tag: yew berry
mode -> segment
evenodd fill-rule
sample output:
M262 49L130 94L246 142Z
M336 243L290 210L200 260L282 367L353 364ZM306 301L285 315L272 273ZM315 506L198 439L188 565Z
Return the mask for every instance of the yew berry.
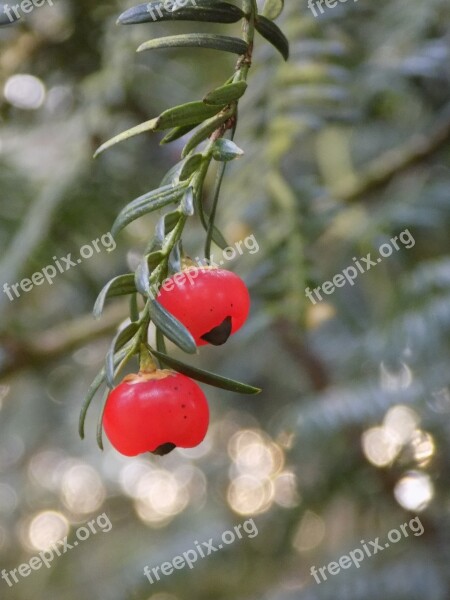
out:
M200 387L191 379L181 374L168 370L157 370L152 372L129 375L109 394L104 411L103 424L108 438L117 451L127 456L134 456L148 451L161 455L166 454L176 447L189 448L198 445L205 437L209 422L209 410L206 398Z
M157 299L165 309L173 315L189 330L198 346L207 344L220 345L224 344L230 336L241 328L248 316L250 305L250 297L246 286L242 279L232 272L223 269L208 267L190 267L174 275L165 282L159 292Z

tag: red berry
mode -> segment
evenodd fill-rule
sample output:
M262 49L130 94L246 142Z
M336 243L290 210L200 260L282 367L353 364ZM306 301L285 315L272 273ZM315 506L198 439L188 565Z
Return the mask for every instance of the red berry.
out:
M141 373L127 376L108 396L105 408L103 421L105 432L112 445L121 453L127 456L134 456L148 451L157 454L165 454L177 447L189 448L198 445L205 437L209 422L209 409L204 393L194 381L184 375L167 370L159 370L149 373Z
M247 287L241 278L229 271L222 269L207 267L190 267L168 279L160 289L157 299L163 307L176 317L190 331L198 346L207 344L220 345L226 342L229 336L241 328L248 316L250 305L250 299Z

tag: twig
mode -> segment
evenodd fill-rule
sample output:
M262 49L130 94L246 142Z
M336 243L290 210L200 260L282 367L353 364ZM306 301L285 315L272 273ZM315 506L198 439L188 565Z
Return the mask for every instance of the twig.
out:
M450 140L450 104L444 108L431 131L415 134L404 144L394 149L386 151L382 155L370 162L367 166L362 168L356 180L342 182L337 184L331 195L345 202L353 202L361 197L374 191L386 184L396 175L411 167L415 164L426 159L439 150Z
M85 315L71 322L62 324L42 332L31 332L25 337L14 337L7 335L0 336L0 347L6 357L0 365L0 379L3 379L25 368L41 366L62 357L73 350L105 336L116 330L118 323L126 317L127 311L127 303L119 302L104 310L102 318L96 322L91 315Z

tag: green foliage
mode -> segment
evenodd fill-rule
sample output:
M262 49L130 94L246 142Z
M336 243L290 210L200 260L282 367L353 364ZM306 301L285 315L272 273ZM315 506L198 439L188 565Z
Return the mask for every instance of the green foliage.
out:
M247 88L247 83L241 80L234 83L230 83L220 87L210 92L204 97L203 101L207 104L220 105L224 105L237 100L243 96Z
M162 363L187 376L209 385L237 393L248 394L252 395L261 393L261 389L232 380L207 371L202 370L186 364L179 361L170 356L150 348L150 352L159 359Z
M164 271L175 270L181 247L176 242L168 256L162 249L165 235L173 231L182 215L188 220L182 243L192 256L201 253L206 231L221 231L230 245L254 232L261 250L238 259L252 289L253 315L239 340L202 357L208 369L262 386L262 394L243 400L210 387L214 426L203 456L137 461L130 470L108 450L97 454L87 421L87 440L81 447L72 432L80 397L102 363L119 321L127 317L127 305L111 292L101 321L84 321L104 281L128 272L115 291L130 294L132 321L140 320L144 301L135 295L134 270L160 213L145 214L122 231L115 253L104 253L10 303L4 293L2 370L10 392L2 401L2 530L8 533L0 548L4 567L14 569L31 555L28 545L16 536L41 510L55 510L74 520L60 475L80 461L100 474L107 498L102 507L113 520L113 532L92 538L78 551L7 590L8 599L52 597L74 600L87 591L95 597L146 599L163 591L179 598L310 600L375 598L447 600L450 585L448 573L449 529L445 511L449 498L448 382L450 314L448 231L450 223L448 107L448 4L443 0L383 0L376 4L361 1L341 3L316 20L305 4L287 3L279 24L291 42L290 60L285 65L268 45L256 43L249 86L239 100L239 125L235 142L246 151L238 162L211 164L201 197L181 195L158 224L157 239L145 255L150 273L164 260ZM1 231L3 280L12 283L34 272L110 229L126 198L137 198L155 188L184 149L182 159L205 151L198 146L226 124L222 139L232 138L232 109L221 110L201 123L164 130L168 142L158 147L159 136L142 135L115 147L92 166L89 157L101 141L173 106L204 98L224 85L234 58L228 53L175 50L135 55L135 47L154 35L190 34L189 23L169 21L118 30L112 26L121 7L81 1L50 32L28 22L0 29L6 53L0 67L3 81L13 73L34 73L53 91L46 109L23 112L2 100ZM426 534L410 538L317 586L308 569L320 567L409 520L417 512L400 506L393 493L398 483L411 472L430 478L433 499L419 514ZM388 410L404 404L418 415L418 430L433 437L434 453L425 460L415 438L384 468L373 465L361 448L362 434L382 424ZM254 540L244 539L197 563L194 571L182 570L150 587L141 567L157 565L252 516L260 532ZM181 500L188 502L182 512L156 523L143 520L147 504L129 486L130 473L145 468L183 481ZM399 252L314 306L305 296L305 287L315 288L408 227L416 246ZM276 444L277 473L256 486L260 467L232 460L234 434L255 429ZM230 501L241 476L256 484L246 498L274 493L270 504L245 516ZM154 351L182 362L180 353L158 332ZM236 34L222 25L195 24L198 33ZM212 216L216 182L226 165L218 213ZM83 413L106 380L104 367L90 391ZM114 358L115 378L129 350L125 345ZM269 2L264 14L269 19L277 12ZM91 482L82 494L86 500L95 489ZM179 177L179 164L168 179ZM234 101L220 96L218 105ZM295 497L285 491L291 481Z
M156 49L179 48L200 48L213 49L232 53L240 55L247 51L247 44L240 38L210 34L184 34L186 35L169 36L150 40L142 44L137 50L139 52Z
M135 24L147 22L151 22L171 20L178 21L210 22L217 23L235 23L244 17L244 13L239 7L227 2L218 2L215 0L196 0L195 5L186 7L178 7L175 11L168 10L157 0L151 2L141 4L129 9L120 15L118 22L120 24Z
M108 282L101 291L94 305L93 314L95 318L99 318L103 310L106 299L112 297L133 294L136 290L135 281L135 277L132 273L130 274L117 276Z
M278 50L286 61L289 59L289 43L286 37L276 24L262 15L259 15L255 22L255 26L258 32Z
M277 19L283 11L284 5L284 0L265 0L264 6L263 8L262 15L268 19L273 20Z
M160 219L154 238L148 244L149 252L140 263L135 273L135 287L129 293L137 292L143 297L144 308L141 314L113 339L106 357L105 375L108 386L113 388L115 379L115 356L129 342L130 350L124 360L140 355L151 322L156 326L158 343L163 348L166 338L186 353L196 353L195 341L187 329L152 297L152 288L159 289L171 268L178 267L185 258L182 248L182 235L188 218L198 214L206 232L205 252L209 260L213 240L219 247L226 248L226 241L214 224L224 169L219 170L210 216L205 212L202 203L204 183L212 160L225 163L240 157L244 153L233 141L223 137L230 128L234 137L239 101L247 89L246 79L251 61L255 28L278 49L287 61L289 51L287 39L275 24L257 13L256 3L252 0L244 2L243 10L231 4L202 0L197 6L183 7L171 12L154 4L142 4L128 10L119 17L118 23L130 24L155 21L153 10L160 12L157 20L187 20L223 23L243 19L243 39L215 34L188 34L156 38L139 45L138 51L173 48L205 48L238 54L239 58L234 74L222 85L208 93L202 101L192 101L165 110L157 117L125 131L101 145L95 156L123 141L142 133L172 129L163 139L162 144L170 143L189 133L192 126L201 125L182 151L182 160L166 173L159 188L137 198L122 209L112 228L114 236L136 219L178 201L177 209L166 214ZM207 383L247 393L255 393L257 389L205 372L195 371L196 377ZM98 316L109 293L123 294L123 281L116 278L102 290L93 312ZM193 153L198 145L209 136L210 141L202 153ZM170 366L178 366L183 371L195 372L175 359ZM150 255L158 259L150 265Z
M212 152L214 160L221 162L227 162L235 159L241 157L245 152L237 146L233 141L222 138L215 141Z
M182 350L187 353L192 354L197 352L196 344L192 336L182 324L165 309L161 305L158 301L152 300L150 304L150 308L149 310L152 321L155 325L165 337L174 343Z

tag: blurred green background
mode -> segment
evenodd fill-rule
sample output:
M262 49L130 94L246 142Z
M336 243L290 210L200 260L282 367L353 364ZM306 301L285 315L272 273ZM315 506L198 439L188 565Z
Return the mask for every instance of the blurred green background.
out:
M90 536L85 542L11 587L0 579L0 598L15 600L74 600L83 597L111 600L322 599L446 600L449 596L450 283L449 231L450 219L450 4L444 0L391 0L344 2L315 19L305 2L288 2L280 23L291 43L291 60L285 65L274 49L259 37L248 91L242 102L236 140L246 155L231 165L225 177L218 222L230 245L253 234L260 248L228 265L247 280L253 298L251 320L223 347L202 349L194 364L264 387L261 396L247 397L205 387L213 413L210 431L201 447L165 456L124 459L108 445L102 454L94 444L98 400L88 418L87 439L81 443L77 433L78 412L84 395L102 361L112 334L127 315L126 303L112 301L100 322L89 316L96 296L108 279L135 266L155 225L155 217L140 218L120 235L114 252L103 251L12 301L0 291L0 568L14 569L48 546L105 512L113 524L111 531ZM121 206L155 186L178 159L182 142L159 148L157 136L144 135L116 147L93 162L94 148L114 134L158 114L167 107L203 97L233 72L234 59L212 51L163 51L136 56L134 48L154 35L197 30L239 33L239 27L164 23L117 28L114 20L129 4L116 1L59 0L35 10L14 26L0 28L0 285L11 285L30 275L107 233ZM253 517L259 535L242 539L151 586L143 574L144 565L156 566L248 519ZM370 540L380 538L419 514L424 535L412 536L318 585L309 573ZM391 239L408 228L415 247L402 249L314 306L305 296L305 287L316 287ZM204 232L194 219L187 231L186 248L193 257L201 254Z

